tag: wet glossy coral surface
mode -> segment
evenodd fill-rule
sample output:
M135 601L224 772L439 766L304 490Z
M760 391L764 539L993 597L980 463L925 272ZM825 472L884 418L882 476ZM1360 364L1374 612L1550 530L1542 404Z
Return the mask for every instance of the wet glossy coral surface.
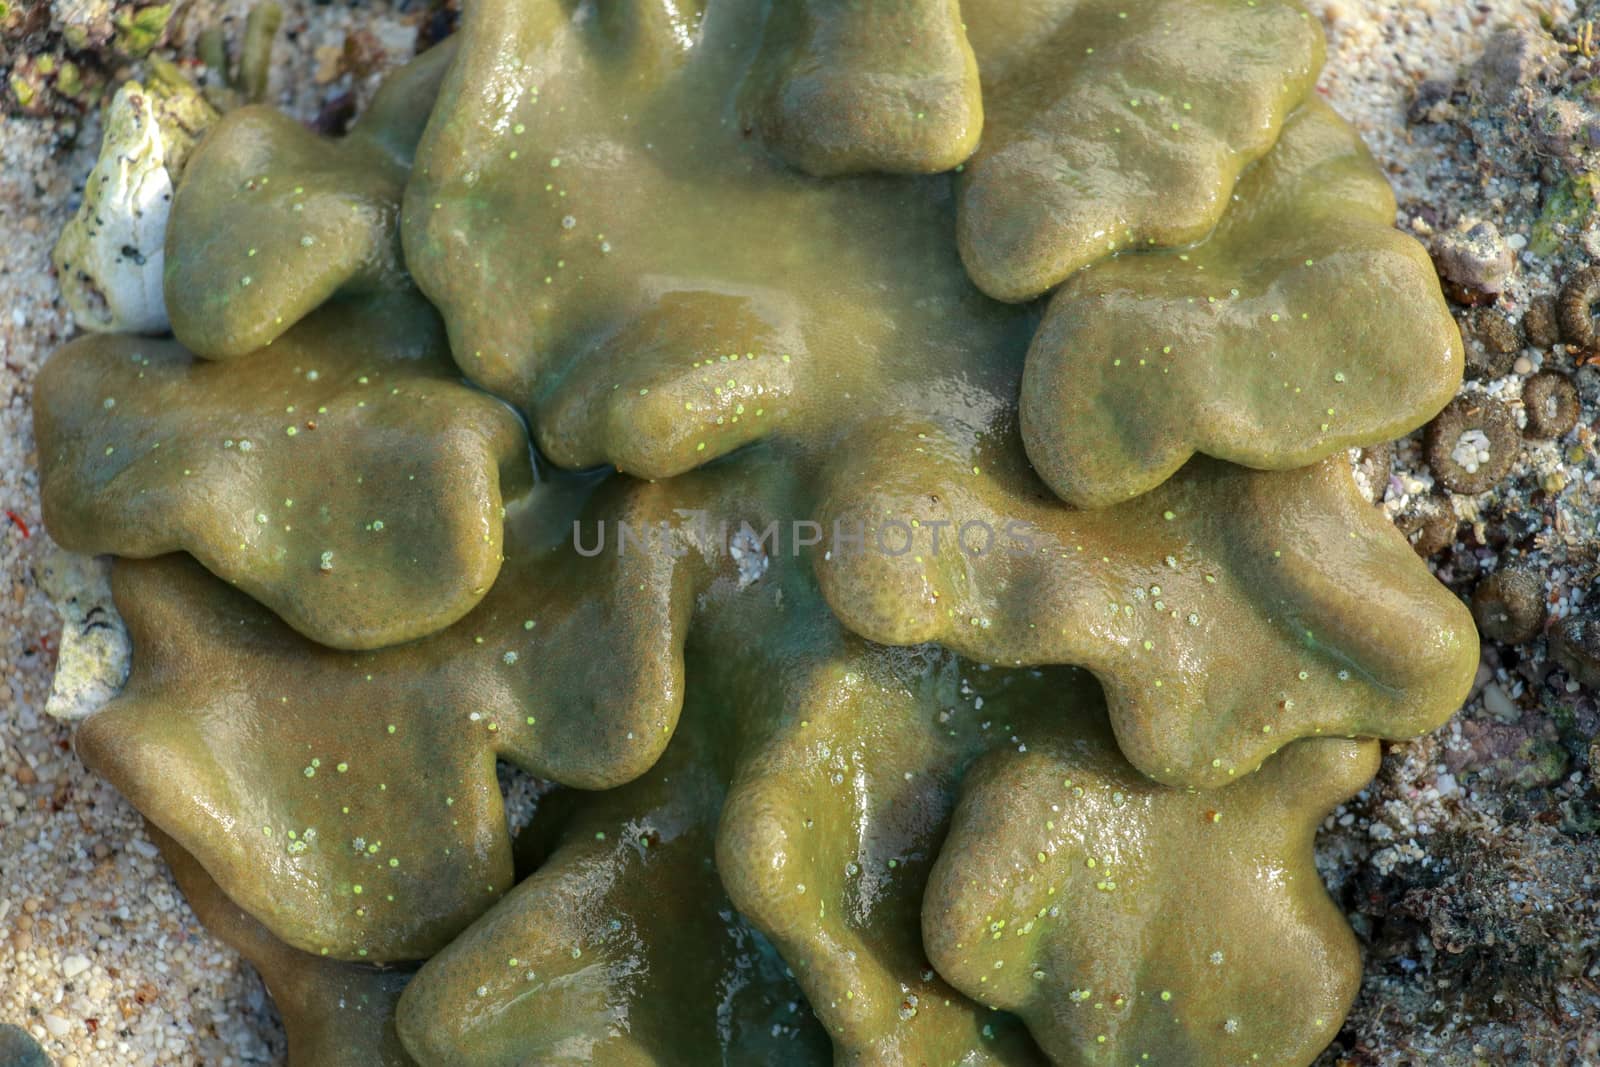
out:
M61 350L42 374L35 409L40 448L51 471L43 491L46 519L56 539L72 549L142 558L182 549L314 639L336 647L375 648L434 631L468 611L493 585L501 560L501 505L530 481L524 431L505 405L459 384L435 313L412 295L328 306L274 345L237 366L199 360L174 342L121 336L88 336Z
M1419 248L1388 227L1393 199L1347 126L1306 94L1322 58L1319 30L1291 3L806 3L488 0L468 6L460 36L401 72L349 138L321 140L260 108L231 112L192 156L174 205L166 272L177 342L103 336L54 357L37 389L48 522L65 544L118 555L114 590L136 646L127 690L79 731L78 750L149 817L203 918L259 964L284 1014L296 1062L1009 1064L1307 1062L1337 1029L1361 974L1352 938L1310 864L1314 826L1372 775L1376 742L1432 730L1462 699L1478 660L1472 619L1358 490L1342 450L1381 443L1432 418L1461 374L1461 343ZM551 783L527 831L508 830L497 762Z

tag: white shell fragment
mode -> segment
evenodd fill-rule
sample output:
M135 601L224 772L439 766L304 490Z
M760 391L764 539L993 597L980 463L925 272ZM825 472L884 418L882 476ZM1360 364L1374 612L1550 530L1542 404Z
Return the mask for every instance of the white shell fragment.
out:
M164 237L174 184L167 166L168 153L153 97L138 82L128 82L117 91L108 112L100 155L85 184L84 200L75 217L67 224L52 254L63 294L78 323L89 330L149 333L165 332L169 326L162 290Z
M114 604L110 590L110 557L92 557L52 547L36 568L36 580L63 621L56 672L44 711L53 718L65 721L79 721L99 710L121 690L129 674L131 645L127 629Z

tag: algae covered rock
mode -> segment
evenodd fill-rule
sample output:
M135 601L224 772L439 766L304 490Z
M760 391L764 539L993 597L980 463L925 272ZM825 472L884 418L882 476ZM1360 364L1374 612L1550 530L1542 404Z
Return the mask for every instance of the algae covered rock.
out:
M126 626L115 608L110 586L111 561L105 557L93 558L52 547L34 567L34 578L62 620L56 670L45 711L50 717L74 722L99 710L122 689L130 669L131 645Z
M147 85L129 81L116 91L105 117L106 128L99 157L85 184L83 202L59 239L51 256L67 303L79 325L89 330L158 333L168 330L169 321L163 296L164 246L173 192L195 141L219 116L197 91L172 68L156 64Z
M1392 230L1393 197L1352 131L1308 94L1324 49L1317 24L1287 0L747 2L486 0L467 6L460 35L394 74L348 138L321 139L265 107L230 111L189 157L165 237L165 293L177 340L103 336L69 344L41 372L35 401L47 524L65 546L115 555L112 590L135 647L127 688L78 729L77 750L145 814L203 920L259 966L284 1014L295 1063L1306 1064L1338 1029L1360 975L1353 939L1310 863L1314 827L1373 774L1377 742L1432 730L1458 706L1478 666L1472 618L1361 493L1341 452L1414 430L1442 407L1461 377L1461 343L1421 248ZM554 783L514 842L496 765Z

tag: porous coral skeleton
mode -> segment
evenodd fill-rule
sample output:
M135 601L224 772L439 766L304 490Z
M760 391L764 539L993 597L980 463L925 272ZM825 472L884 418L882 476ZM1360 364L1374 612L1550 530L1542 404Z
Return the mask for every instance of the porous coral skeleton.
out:
M400 71L348 139L320 141L260 107L229 112L188 161L168 229L166 294L177 341L90 336L54 356L37 387L47 523L66 546L118 555L114 589L136 645L128 689L81 728L77 745L147 816L202 918L260 967L284 1014L297 1063L1307 1063L1337 1030L1361 974L1356 944L1310 864L1314 826L1373 774L1377 738L1419 735L1454 711L1477 665L1472 620L1357 491L1344 452L1421 426L1448 400L1461 374L1461 343L1419 249L1387 226L1393 205L1379 171L1341 120L1307 96L1322 58L1320 30L1287 1L875 0L857 2L477 0L456 37ZM497 759L559 784L515 842L505 830ZM518 411L544 459L537 479Z

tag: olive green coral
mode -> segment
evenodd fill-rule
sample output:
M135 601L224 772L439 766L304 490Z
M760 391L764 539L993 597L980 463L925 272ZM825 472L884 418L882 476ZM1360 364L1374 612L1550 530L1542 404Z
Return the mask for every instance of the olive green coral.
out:
M128 690L80 729L78 748L151 818L205 919L259 963L285 1007L296 1058L433 1063L827 1062L863 1064L1307 1060L1338 1026L1359 974L1350 936L1309 865L1317 818L1371 775L1375 742L1432 729L1461 700L1477 665L1471 618L1360 493L1341 450L1407 433L1441 406L1460 376L1460 341L1419 249L1391 228L1392 197L1351 130L1307 95L1323 54L1318 26L1287 0L797 1L479 0L458 37L394 77L351 137L321 140L262 108L231 113L192 155L167 234L166 293L179 343L110 338L63 349L39 381L48 522L66 542L122 556L113 580L136 647ZM496 776L500 762L556 783L514 845ZM363 1010L344 1016L317 1002L342 982Z
M1466 695L1479 657L1469 612L1420 565L1402 537L1361 497L1344 456L1290 472L1257 472L1199 459L1157 489L1115 508L1078 512L1043 499L1011 437L968 443L927 423L883 423L836 465L820 511L829 527L867 531L880 550L833 554L817 563L827 601L845 624L871 640L902 646L934 641L980 661L1009 666L1068 663L1089 667L1104 683L1119 744L1135 767L1161 782L1208 788L1252 772L1266 757L1298 737L1318 734L1411 737L1442 724Z
M1219 791L1197 793L1157 787L1124 762L1103 720L1077 715L1030 739L1026 751L997 751L970 774L924 901L923 930L931 960L952 983L971 997L1021 1014L1046 1054L1056 1063L1309 1063L1337 1030L1360 981L1357 941L1321 884L1312 858L1312 838L1324 815L1367 783L1378 768L1378 744L1319 738L1295 743L1249 778Z
M536 871L423 968L402 1001L401 1029L407 1045L424 1063L471 1065L717 1063L826 1064L826 1042L783 962L726 900L711 862L712 843L724 788L717 729L727 710L713 701L691 708L666 755L644 778L581 804L559 795L546 801L531 832Z
M203 867L171 839L153 826L147 827L190 905L208 929L244 956L258 970L284 1021L290 1062L326 1067L413 1067L415 1062L403 1048L394 1025L395 1005L412 972L405 969L382 969L363 964L335 961L287 947L224 893Z
M1198 451L1249 467L1287 470L1349 448L1394 439L1424 423L1448 403L1462 374L1462 346L1425 249L1393 228L1394 196L1356 133L1324 105L1312 102L1288 119L1275 148L1239 181L1229 213L1205 239L1176 251L1117 256L1077 272L1057 293L1029 353L1020 404L1022 434L1038 474L1066 501L1087 508L1117 503L1151 490Z
M111 335L88 336L63 348L42 370L35 389L35 417L44 473L42 491L45 519L57 541L74 550L143 558L183 549L320 643L343 648L373 648L424 635L457 620L486 594L501 567L501 502L520 493L530 479L524 430L505 405L458 384L436 315L414 295L329 305L273 345L234 367L205 362L171 341Z
M759 69L769 72L758 120L765 135L784 155L811 174L828 175L870 170L933 174L961 165L977 146L983 123L977 64L968 43L957 0L804 0L775 6L766 31L766 46Z
M726 119L761 44L756 6L716 3L681 33L641 18L628 40L632 65L621 63L593 24L570 18L557 0L480 3L467 11L458 60L446 78L406 193L403 226L407 264L449 324L452 348L466 376L527 412L539 448L563 467L607 463L646 478L671 477L777 432L824 447L846 427L916 395L960 392L974 384L1008 394L1033 317L984 300L966 278L948 235L953 222L947 184L875 177L819 183L794 172ZM484 74L505 53L529 57L504 71L506 91L484 92Z
M962 10L981 74L986 115L983 142L960 179L960 242L963 257L981 289L1001 300L1028 300L1060 284L1076 270L1118 249L1181 245L1206 235L1229 208L1229 190L1243 168L1272 148L1284 119L1309 92L1323 61L1323 34L1302 8L1287 0L1160 0L1135 5L1117 0L967 0Z
M511 851L493 771L497 756L547 778L588 788L612 787L640 775L656 761L674 729L682 700L681 646L690 590L674 557L657 555L606 556L579 570L572 552L542 549L531 532L513 542L508 572L476 612L431 639L367 654L319 648L181 556L118 565L113 588L139 653L125 692L79 731L77 749L280 939L305 951L377 962L424 958L442 947L511 885ZM591 656L596 641L606 647L617 663Z
M1073 672L988 671L931 647L907 654L869 644L843 632L822 603L812 578L791 573L769 577L784 593L781 603L792 628L778 628L770 602L750 600L710 629L707 649L722 647L729 632L756 634L747 662L729 665L712 652L692 662L694 677L710 679L736 697L738 756L717 836L717 867L733 903L778 946L828 1033L839 1064L940 1063L1035 1064L1039 1057L1013 1020L958 995L928 963L918 926L922 889L954 804L955 786L972 758L1063 712L1060 689Z
M166 250L164 292L175 335L190 350L209 359L240 358L267 345L336 293L365 293L409 287L401 259L397 217L402 187L428 108L454 49L443 45L413 62L388 81L355 132L340 140L319 137L276 110L254 105L226 114L196 150L173 199Z

